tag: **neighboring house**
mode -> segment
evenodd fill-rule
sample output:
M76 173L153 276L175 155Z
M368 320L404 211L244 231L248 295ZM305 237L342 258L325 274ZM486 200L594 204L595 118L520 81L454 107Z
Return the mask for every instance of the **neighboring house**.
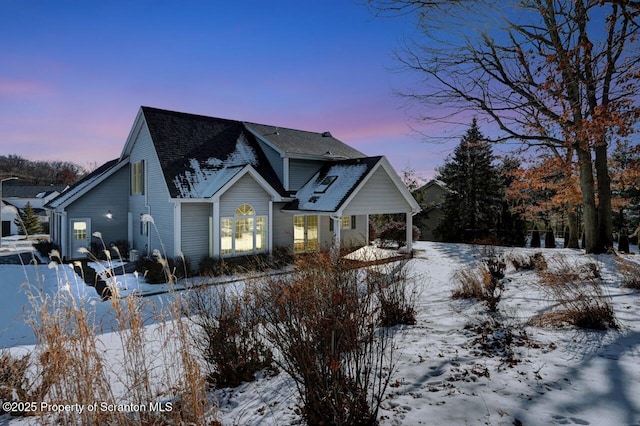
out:
M438 225L444 213L442 209L443 208L446 195L449 191L445 183L437 179L433 179L414 191L413 195L418 202L422 210L415 218L415 225L421 230L421 239L427 241L437 241L438 239L433 232Z
M368 157L336 139L329 132L317 133L150 108L141 107L119 158L106 163L48 204L52 217L51 238L61 246L63 257L78 258L77 249L90 246L92 234L99 230L106 244L125 239L131 248L142 254L148 254L157 249L169 258L184 254L195 266L205 256L222 257L271 252L275 247L286 246L297 252L312 251L335 244L366 244L368 240L368 214L404 213L409 224L420 208L385 157Z
M48 229L49 217L44 207L49 202L65 190L66 185L41 185L22 182L18 180L4 183L2 189L2 200L6 206L13 206L14 208L3 209L2 216L2 236L13 235L18 234L18 228L14 221L17 216L16 211L22 212L25 206L29 203L40 220L45 230Z

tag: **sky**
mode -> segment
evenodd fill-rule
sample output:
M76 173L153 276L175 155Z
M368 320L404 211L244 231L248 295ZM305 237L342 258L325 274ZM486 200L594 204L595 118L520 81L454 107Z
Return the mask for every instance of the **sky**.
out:
M140 0L95 2L87 1L60 1L0 0L0 155L16 154L32 160L71 161L89 169L119 156L140 105L319 132L329 131L337 138L368 155L386 155L398 172L409 167L425 178L430 178L452 148L425 143L415 128L428 133L430 128L417 124L404 99L396 94L408 81L406 72L401 72L393 55L414 27L408 18L375 18L371 10L359 0L188 1Z

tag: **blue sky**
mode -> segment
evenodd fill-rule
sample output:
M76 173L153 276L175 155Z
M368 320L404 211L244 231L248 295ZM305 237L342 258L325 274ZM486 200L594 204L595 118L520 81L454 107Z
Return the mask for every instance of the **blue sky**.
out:
M398 171L409 166L428 178L450 150L446 147L425 144L411 128L416 126L403 100L393 93L409 81L407 74L399 72L392 54L413 27L406 19L375 19L367 6L348 0L232 1L53 1L1 0L0 11L0 154L17 154L33 160L69 160L85 166L118 157L140 105L321 132L328 130L335 136L369 155L386 155Z

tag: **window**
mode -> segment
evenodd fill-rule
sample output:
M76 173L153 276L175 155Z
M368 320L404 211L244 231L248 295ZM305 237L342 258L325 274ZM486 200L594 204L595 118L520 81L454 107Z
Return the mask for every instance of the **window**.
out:
M88 223L79 221L73 223L73 239L76 240L86 240L87 238L87 224Z
M315 251L319 248L318 234L318 216L294 216L294 252Z
M144 194L144 161L140 161L131 164L131 195L140 195Z
M256 212L252 206L248 204L242 204L236 209L234 217L226 217L221 219L221 228L220 232L221 244L221 254L226 255L241 254L265 251L267 248L267 220L266 216L257 216Z
M346 215L348 216L341 216L340 221L342 230L355 229L356 229L356 216L352 216ZM330 219L330 231L333 232L334 228L334 221Z

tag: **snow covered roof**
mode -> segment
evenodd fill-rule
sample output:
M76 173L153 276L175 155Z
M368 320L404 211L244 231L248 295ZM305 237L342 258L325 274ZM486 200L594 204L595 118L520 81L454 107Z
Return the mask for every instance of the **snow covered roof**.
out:
M2 193L3 198L43 198L53 192L62 192L66 187L66 185L42 185L27 183L18 181L14 182L6 182L3 184Z
M361 158L337 161L324 165L297 193L294 201L285 206L284 210L311 211L334 212L338 210L342 204L356 188L358 185L380 160L383 157L366 157Z
M143 106L142 111L160 162L169 192L173 198L207 198L213 195L245 166L250 165L271 186L280 194L284 194L284 188L260 147L255 135L247 130L242 122L199 115L164 110Z

